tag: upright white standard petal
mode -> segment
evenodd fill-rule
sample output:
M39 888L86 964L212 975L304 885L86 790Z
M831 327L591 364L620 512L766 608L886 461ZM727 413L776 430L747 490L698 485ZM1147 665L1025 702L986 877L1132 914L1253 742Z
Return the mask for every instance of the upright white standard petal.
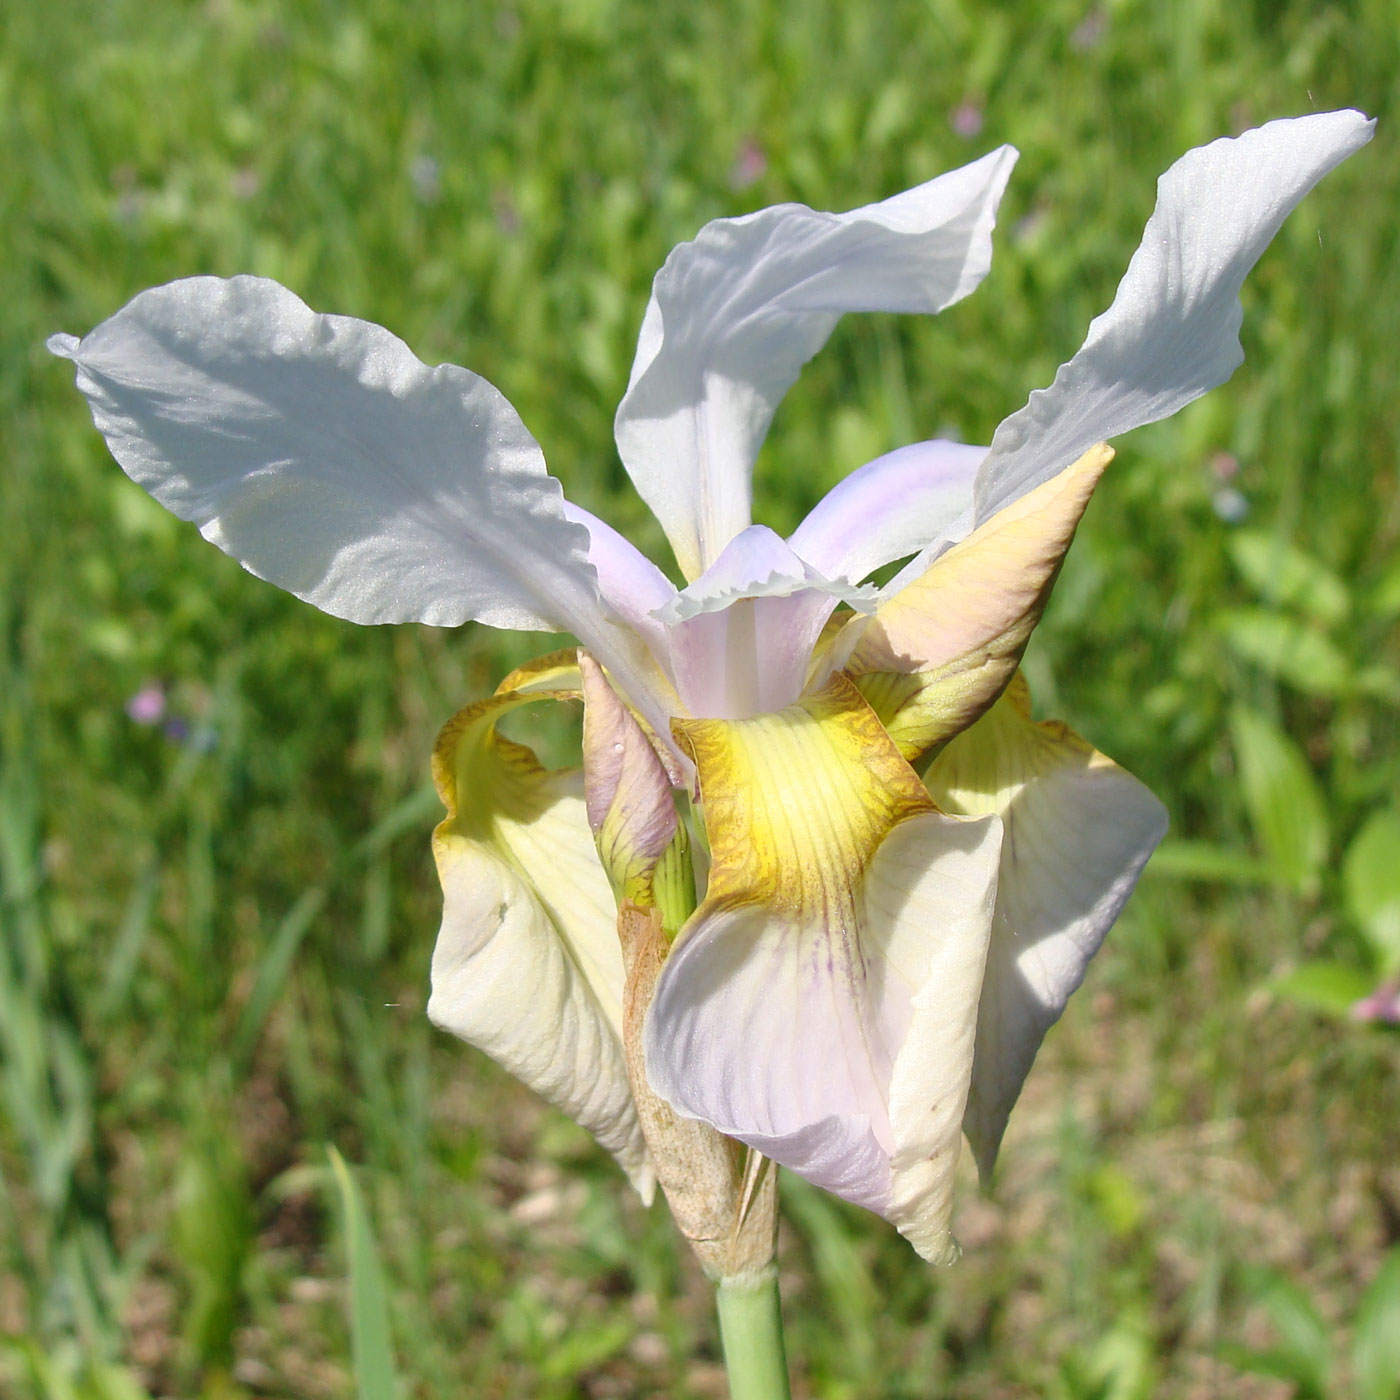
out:
M588 555L589 532L566 518L561 487L547 472L540 450L506 399L486 380L454 365L426 366L393 334L369 322L317 313L272 280L191 278L142 293L81 340L55 335L49 349L75 362L78 383L113 454L130 476L244 567L333 615L362 623L416 621L447 627L475 619L500 628L566 630L581 638L642 699L656 687L641 648L604 610Z
M980 522L1070 464L1094 444L1168 416L1230 377L1244 357L1237 337L1243 313L1238 298L1242 283L1289 213L1323 176L1370 140L1374 123L1355 110L1274 121L1235 138L1222 138L1183 156L1159 179L1157 204L1111 306L1091 324L1085 344L1057 373L1051 386L1033 393L1027 405L1000 424L975 484L975 522Z
M971 292L990 268L990 236L999 200L1017 153L1005 146L984 158L890 199L841 214L818 212L801 205L782 205L706 225L694 241L676 246L655 278L628 389L618 411L615 431L622 460L642 496L665 529L686 578L695 579L750 522L750 473L755 456L780 398L847 311L938 312Z
M984 1181L988 1178L1009 1116L1046 1031L1059 1017L1132 890L1145 863L1167 829L1165 808L1143 785L1060 723L1031 721L1029 691L1019 674L996 705L977 723L946 745L926 776L930 792L944 810L971 816L999 815L1005 828L991 941L978 1012L976 1047L964 1126Z

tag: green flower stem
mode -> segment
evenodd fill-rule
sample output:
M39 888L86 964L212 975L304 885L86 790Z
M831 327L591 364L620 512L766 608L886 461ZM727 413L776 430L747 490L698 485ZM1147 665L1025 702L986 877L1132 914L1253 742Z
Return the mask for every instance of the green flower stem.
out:
M669 943L694 911L697 902L694 869L686 826L679 823L674 837L661 857L652 875L652 890L656 905L661 911L663 928Z
M786 1400L790 1397L776 1269L770 1267L756 1276L720 1280L717 1286L717 1305L725 1363L729 1381L731 1400Z

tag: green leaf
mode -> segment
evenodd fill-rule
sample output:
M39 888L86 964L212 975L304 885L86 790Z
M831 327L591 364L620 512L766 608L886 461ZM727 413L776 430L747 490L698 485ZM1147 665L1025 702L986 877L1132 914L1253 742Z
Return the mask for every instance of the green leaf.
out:
M1274 1275L1259 1298L1280 1338L1283 1349L1299 1363L1301 1375L1306 1375L1311 1385L1320 1393L1325 1393L1331 1365L1331 1350L1327 1327L1307 1293L1298 1285L1280 1275Z
M150 1400L149 1393L126 1368L106 1363L94 1363L91 1369L89 1387L91 1400Z
M1305 1363L1292 1353L1280 1348L1253 1349L1233 1343L1224 1343L1217 1349L1220 1358L1242 1372L1279 1379L1293 1384L1292 1400L1324 1400L1324 1394L1311 1379Z
M1089 1359L1089 1372L1099 1383L1099 1394L1106 1400L1149 1400L1155 1387L1152 1345L1142 1329L1130 1324L1122 1324L1112 1329L1095 1344Z
M24 1392L41 1400L151 1400L150 1394L125 1367L97 1360L89 1361L76 1376L71 1374L76 1364L73 1355L64 1351L48 1352L33 1338L0 1338L0 1363L8 1358L20 1364L31 1388ZM15 1378L15 1372L0 1364L0 1386ZM11 1390L5 1389L0 1392L9 1397Z
M1317 559L1274 535L1258 530L1241 529L1228 537L1227 547L1232 561L1251 588L1267 603L1295 610L1319 622L1338 623L1345 619L1350 609L1350 593L1342 580Z
M338 1192L347 1243L351 1291L350 1319L358 1400L387 1400L397 1394L386 1289L370 1219L364 1200L340 1153L332 1146L327 1148Z
M246 1167L235 1143L212 1117L190 1133L176 1179L173 1245L189 1282L190 1296L183 1323L183 1339L198 1367L232 1365L233 1341L243 1301L243 1273L254 1244L255 1228Z
M1147 1400L1156 1393L1157 1378L1153 1362L1154 1348L1140 1320L1131 1318L1117 1324L1088 1348L1081 1346L1070 1351L1061 1361L1058 1378L1060 1383L1051 1393L1058 1400Z
M366 861L403 833L414 829L439 813L441 805L431 784L417 789L382 818L372 830L345 853L331 880L306 888L278 924L259 959L256 980L242 1010L233 1036L232 1059L241 1066L249 1063L267 1019L284 988L302 944L320 916L337 879L350 872L361 872Z
M1146 1203L1136 1183L1130 1174L1115 1163L1106 1162L1091 1170L1084 1183L1087 1196L1093 1202L1097 1214L1112 1236L1119 1239L1129 1238L1140 1226L1146 1213Z
M1343 888L1347 913L1363 932L1376 955L1381 976L1389 976L1400 970L1400 814L1392 807L1372 813L1348 847L1343 864Z
M1363 1296L1358 1309L1354 1342L1354 1366L1359 1400L1400 1400L1400 1246L1388 1253L1379 1271Z
M1307 963L1269 983L1269 990L1275 997L1328 1013L1346 1016L1353 1004L1370 993L1375 980L1358 969L1336 963L1317 961Z
M251 992L242 1010L232 1041L232 1059L241 1066L249 1062L264 1024L282 990L302 942L325 906L327 895L326 886L318 885L305 890L280 922L258 962L258 972Z
M866 1369L873 1364L876 1321L884 1302L858 1238L851 1227L849 1208L788 1170L780 1174L779 1183L783 1212L808 1243L816 1273L826 1297L829 1316L839 1321L846 1349L857 1365Z
M1231 1347L1228 1358L1235 1364L1258 1373L1275 1375L1292 1380L1298 1387L1298 1400L1321 1400L1328 1392L1328 1380L1332 1365L1331 1346L1326 1325L1306 1291L1273 1269L1249 1270L1246 1276L1247 1292L1266 1312L1278 1339L1278 1346L1257 1352Z
M1333 696L1348 692L1353 686L1352 667L1347 657L1317 626L1259 608L1224 610L1214 619L1231 651L1273 677L1311 695Z
M1298 746L1266 718L1240 706L1232 710L1230 724L1244 801L1257 838L1279 881L1306 897L1316 895L1330 842L1326 810L1317 781Z
M1363 667L1356 673L1352 688L1355 694L1400 703L1400 672L1394 667L1383 662L1377 662Z
M31 1337L12 1340L4 1339L2 1355L7 1355L23 1365L30 1387L44 1400L81 1400L76 1386L64 1375L63 1371ZM6 1378L0 1373L0 1379Z
M588 1326L576 1326L552 1343L540 1364L542 1373L553 1379L577 1378L582 1373L597 1367L624 1349L635 1334L635 1325L625 1317L610 1320L600 1319Z
M1369 612L1379 617L1392 617L1400 614L1400 560L1396 560L1390 565L1377 584L1368 601Z
M1253 884L1270 884L1275 873L1269 864L1246 852L1231 850L1206 841L1184 839L1165 841L1153 855L1147 867L1147 873L1184 879L1226 883Z

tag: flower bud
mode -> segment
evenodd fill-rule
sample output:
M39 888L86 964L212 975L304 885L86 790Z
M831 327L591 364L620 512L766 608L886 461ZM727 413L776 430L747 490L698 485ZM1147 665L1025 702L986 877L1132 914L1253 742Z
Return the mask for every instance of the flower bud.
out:
M655 903L652 885L655 870L677 833L678 825L671 781L655 749L637 719L616 694L598 663L585 650L578 655L585 706L583 742L586 810L602 864L619 902L631 900L643 908Z

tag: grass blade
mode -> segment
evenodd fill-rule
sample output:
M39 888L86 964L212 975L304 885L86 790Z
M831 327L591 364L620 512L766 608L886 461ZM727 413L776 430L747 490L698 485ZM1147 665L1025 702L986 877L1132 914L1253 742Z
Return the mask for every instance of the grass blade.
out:
M368 1210L343 1158L334 1147L327 1148L336 1183L343 1217L349 1262L351 1293L350 1320L358 1400L388 1400L397 1394L386 1290Z

